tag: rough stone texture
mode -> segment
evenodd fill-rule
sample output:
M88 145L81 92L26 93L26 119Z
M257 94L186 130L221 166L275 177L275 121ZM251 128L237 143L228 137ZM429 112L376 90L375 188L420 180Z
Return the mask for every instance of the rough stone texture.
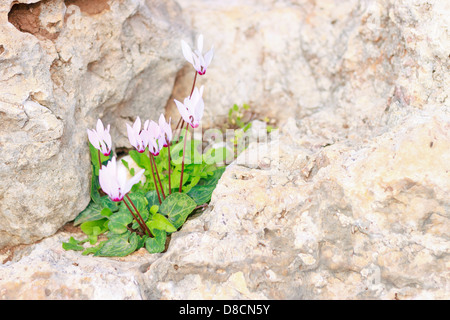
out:
M275 119L285 120L289 117L301 118L307 115L325 113L336 113L350 131L361 126L378 126L380 121L384 121L385 109L408 106L421 107L428 103L443 104L448 97L450 37L449 23L450 5L448 1L394 0L359 1L355 0L335 1L331 0L319 1L302 0L294 1L203 1L179 0L186 20L191 24L194 31L191 45L200 32L204 35L206 50L214 43L215 56L205 76L199 77L198 84L205 84L205 127L221 121L234 103L249 103L254 110ZM188 94L194 77L192 66L187 65L179 73L173 95L180 100ZM176 116L176 109L171 101L167 108Z
M287 122L278 145L255 144L227 169L215 192L208 212L186 224L180 232L173 235L169 250L151 265L145 279L145 297L153 299L209 299L213 298L250 299L448 299L450 295L450 241L446 232L450 227L450 203L448 197L450 190L450 125L448 112L427 111L410 117L391 130L355 148L346 146L346 141L327 146L317 145L314 153L309 139L297 128L294 120Z
M190 218L180 231L173 234L167 252L153 256L141 251L122 259L84 257L79 253L63 251L59 245L73 233L60 233L37 244L1 253L0 278L1 296L13 299L24 297L57 298L214 299L450 299L450 240L448 234L450 227L450 112L448 96L450 39L448 26L449 4L444 1L276 1L227 1L180 1L184 16L196 33L204 33L206 49L214 42L216 55L206 75L198 80L205 85L206 123L212 123L234 103L248 102L258 110L279 119L280 134L267 143L253 144L226 170L213 195L209 208L202 215ZM172 97L181 99L189 91L193 75L187 64L178 74ZM43 115L52 124L52 116L34 104L26 104L29 112ZM9 117L20 123L20 112L8 111ZM57 124L44 134L60 135ZM124 278L133 279L129 283L117 286ZM31 124L44 125L37 116ZM45 280L38 272L47 272Z
M0 300L14 300L18 299L31 300L91 300L95 299L104 300L138 300L142 299L137 277L141 273L140 269L145 268L147 264L156 259L158 255L151 256L145 252L141 251L126 259L92 259L92 257L83 257L79 252L62 250L61 242L68 240L69 236L82 237L79 233L72 233L62 232L52 237L45 239L41 242L20 250L16 249L13 259L5 263L0 272ZM6 252L3 259L11 259L11 252Z
M450 191L450 124L448 111L426 109L408 117L389 131L355 146L348 146L348 139L329 145L319 144L317 138L303 135L300 121L288 120L279 135L272 136L268 143L253 143L225 172L214 192L209 208L200 215L191 217L179 232L173 233L167 252L152 256L143 249L125 258L116 259L85 257L75 252L62 250L61 243L70 237L83 238L79 233L62 232L35 245L3 253L4 264L0 266L0 297L9 299L188 299L450 299L450 240L447 235L450 225L450 202L447 195Z
M90 165L86 129L95 127L97 118L102 118L105 124L111 124L114 147L127 146L125 122L132 122L137 115L143 118L156 118L163 109L170 95L177 71L184 61L179 51L179 41L190 33L179 17L181 8L174 2L97 0L93 1L76 0L14 1L2 1L0 8L0 129L0 246L29 243L53 234L65 223L73 219L89 202Z

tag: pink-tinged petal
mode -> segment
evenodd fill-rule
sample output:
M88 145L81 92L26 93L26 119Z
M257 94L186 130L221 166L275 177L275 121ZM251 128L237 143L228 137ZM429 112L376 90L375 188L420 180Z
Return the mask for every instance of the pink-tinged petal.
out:
M156 139L158 139L160 136L160 128L158 124L154 121L150 121L149 127L148 132L149 130L150 135Z
M144 123L143 130L148 130L149 125L150 121L151 120L146 120Z
M135 133L139 134L141 130L141 121L139 117L140 116L138 116L135 121L133 125L133 129Z
M98 119L96 127L97 132L100 136L104 131L104 127L102 121L99 119Z
M194 119L199 123L201 120L203 116L204 108L204 102L202 98L200 96L200 100L197 103L194 113Z
M182 49L183 55L188 62L192 64L193 64L193 62L192 55L193 57L192 51L189 45L183 40L181 40Z
M90 143L97 149L99 149L100 146L100 142L97 133L93 130L87 129L87 132Z
M177 106L178 110L180 113L180 114L184 120L185 121L189 123L190 123L189 115L190 117L190 115L188 111L186 106L182 103L175 99L174 100Z
M203 36L201 33L198 37L197 42L197 49L200 55L202 53L203 47Z
M138 143L136 138L135 133L132 127L128 124L126 124L127 128L127 130L129 141L132 146L136 148L138 147Z
M119 198L119 186L116 180L116 160L114 156L111 161L109 161L107 165L102 167L99 172L99 182L102 189L112 200Z
M198 56L194 55L192 57L193 59L193 63L192 63L195 70L200 73L202 71L201 66L200 60Z
M122 190L123 195L127 194L132 188L136 183L139 183L145 171L145 169L142 169L142 170L135 174L131 179L127 181Z
M165 118L163 114L161 114L159 118L159 121L158 122L161 129L163 129L164 128L166 123Z
M204 55L205 65L205 70L208 67L212 60L214 54L213 47L213 45L210 50Z
M105 155L109 155L111 151L112 147L112 143L110 134L107 132L105 132L104 135L103 139L105 146L105 151L104 153Z

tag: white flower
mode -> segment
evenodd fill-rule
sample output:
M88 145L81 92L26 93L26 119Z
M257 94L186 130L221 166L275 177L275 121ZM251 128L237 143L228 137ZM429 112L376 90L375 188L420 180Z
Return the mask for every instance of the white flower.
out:
M159 155L160 151L163 147L162 143L158 141L161 137L161 132L160 128L157 123L152 120L148 124L146 121L146 126L144 126L145 130L145 134L147 135L149 151L155 156Z
M131 145L136 148L136 149L139 153L143 153L148 145L149 141L148 140L148 136L145 132L145 128L147 124L148 127L148 119L145 123L144 126L144 130L141 130L141 121L139 117L138 116L132 127L126 123L128 136Z
M112 143L111 141L111 137L109 132L110 128L110 127L109 123L105 131L105 129L101 120L99 118L97 122L96 130L92 130L88 129L87 130L89 140L92 145L106 156L109 156L111 152Z
M127 173L123 170L118 170L115 156L106 164L108 165L102 167L99 172L99 182L102 189L110 198L113 201L119 201L123 200L124 196L128 193L135 184L139 182L141 178L144 173L145 169L143 169L135 174L131 179L127 180Z
M175 99L174 100L181 115L185 122L191 125L192 128L196 128L199 126L201 119L203 115L204 107L204 102L202 96L204 87L202 85L199 91L196 86L194 90L191 97L184 98L184 104Z
M202 54L203 46L203 35L199 35L197 42L197 48L194 52L187 43L183 40L181 40L182 50L184 56L187 61L192 64L195 69L200 75L204 75L208 66L211 62L214 54L213 47L204 55Z
M163 114L161 114L159 120L159 126L161 134L161 141L164 147L168 147L172 139L172 133L171 122L171 117L167 123Z

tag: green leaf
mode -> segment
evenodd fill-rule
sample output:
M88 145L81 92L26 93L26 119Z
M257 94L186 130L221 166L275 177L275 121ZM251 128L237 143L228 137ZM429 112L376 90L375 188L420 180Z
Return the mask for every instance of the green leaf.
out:
M152 230L153 238L147 238L145 242L145 246L148 252L151 253L159 253L165 250L165 245L167 237L167 235L165 231L164 231L156 229Z
M148 227L152 230L157 229L159 230L163 230L170 233L175 231L177 230L168 219L164 216L160 214L155 214L149 222L147 222Z
M98 175L98 172L97 175L93 173L92 176L91 177L91 185L90 196L92 201L96 203L100 203L100 200L101 196L99 191L100 187ZM92 169L94 173L95 170L95 166L92 166Z
M135 162L138 166L145 169L149 171L151 170L151 165L150 160L148 154L148 149L146 149L145 152L141 153L135 150L130 150L129 153L130 156Z
M95 255L101 248L105 242L104 240L103 242L101 242L98 246L86 248L82 253L82 255L94 254Z
M113 213L111 209L106 207L102 209L100 213L102 216L106 217L110 217Z
M219 163L223 163L229 161L233 158L233 151L229 149L226 147L221 147L217 148L212 148L207 151L203 156L203 160L206 164L210 165Z
M118 211L118 212L109 217L109 220L108 227L111 232L115 234L121 234L126 233L128 229L127 226L133 221L133 217L129 211L121 210Z
M96 236L108 230L106 226L107 224L108 219L104 217L104 219L92 221L89 221L82 223L80 227L83 232L87 235L96 235Z
M185 165L190 164L202 164L202 157L199 151L200 146L201 148L202 141L195 139L195 140L191 139L186 142L185 154L184 161ZM175 165L179 165L182 163L183 157L184 142L182 141L171 147L171 162Z
M198 185L192 188L187 194L195 201L197 205L201 205L210 201L211 199L212 194L216 187L216 185L212 184L210 185Z
M109 208L113 212L118 211L119 207L117 203L112 201L108 196L104 196L99 198L98 202L91 201L87 207L75 218L74 223L75 226L88 221L99 220L103 218L102 211L105 208Z
M201 179L198 183L197 185L213 185L215 186L218 182L225 170L225 167L220 167L215 170L212 176L211 176L206 179Z
M152 205L150 209L150 214L153 215L157 213L159 209L159 206L157 205Z
M149 206L158 205L159 207L159 201L156 190L151 190L145 194L145 196L148 201Z
M160 206L160 212L168 217L169 221L172 222L173 226L177 229L183 225L187 218L190 213L194 210L196 206L196 202L189 196L183 193L172 193L171 195L167 196Z
M126 233L118 235L114 233L102 246L94 255L96 256L113 257L122 257L130 254L134 252L137 248L139 241L137 234L135 233L126 232Z
M102 219L103 217L101 214L103 207L97 203L93 201L91 201L87 207L75 218L74 223L75 226L81 224L81 223L89 221Z
M143 192L141 192L137 191L139 192L128 193L128 197L130 198L134 205L137 209L140 212L147 209L148 207L149 202L146 196ZM129 200L125 196L124 201L126 200L129 205L130 205L130 209L134 207L130 204L129 204Z
M75 239L72 237L70 237L69 242L66 243L64 242L63 241L62 246L64 250L71 250L80 251L84 250L84 248L81 244L87 241L86 240L82 241L79 241Z

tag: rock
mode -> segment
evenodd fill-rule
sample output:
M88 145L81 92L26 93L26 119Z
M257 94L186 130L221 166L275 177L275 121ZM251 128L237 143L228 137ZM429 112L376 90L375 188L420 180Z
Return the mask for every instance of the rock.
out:
M347 147L345 142L339 142L313 152L302 142L291 139L287 133L299 138L300 129L295 129L295 120L285 126L279 140L263 144L252 144L240 158L250 154L259 154L261 159L270 159L270 167L247 166L247 162L238 160L228 167L215 191L208 210L199 217L186 223L180 232L174 233L168 251L151 265L145 275L144 298L153 299L426 299L448 299L450 286L448 269L450 244L445 232L450 226L450 204L447 195L450 191L449 166L450 154L449 113L430 109L418 115L410 116L392 130L356 147ZM278 146L279 152L273 152Z
M449 258L450 244L446 232L450 226L450 203L447 195L450 190L449 163L450 158L449 113L435 108L429 108L407 118L391 130L360 145L350 146L346 140L313 149L315 138L303 137L295 119L289 120L278 135L272 136L267 143L251 143L247 151L228 167L217 186L207 210L189 219L179 232L173 233L167 252L151 256L143 249L125 258L96 258L61 249L61 243L70 237L83 238L78 230L66 230L36 244L3 254L3 263L0 267L0 293L3 299L304 299L449 299ZM258 154L253 159L247 154Z
M441 26L447 25L450 8L447 2L428 3L417 0L381 0L365 2L352 0L315 2L306 0L296 1L258 1L248 0L223 3L219 1L179 0L184 15L194 30L191 45L196 39L196 35L204 34L205 49L214 44L215 56L205 75L198 78L197 85L205 85L205 106L204 127L214 127L221 123L233 105L248 103L251 109L265 117L273 118L282 123L290 117L298 119L315 114L315 121L319 121L323 113L334 113L339 121L335 125L345 126L350 132L360 127L370 126L374 128L386 120L385 110L402 109L406 106L422 107L428 103L439 105L443 103L448 104L449 63L450 42L449 29ZM183 99L190 91L194 75L193 67L187 64L178 74L173 94L175 99ZM173 100L169 100L168 111L178 118Z
M448 96L450 40L445 26L449 8L446 2L399 1L383 0L362 3L358 1L278 1L244 1L227 3L179 0L183 15L197 34L204 33L206 49L215 44L216 55L206 74L198 79L198 85L205 84L205 127L212 126L233 104L247 102L261 114L277 117L278 127L266 142L254 142L228 167L213 194L209 207L200 215L192 216L178 232L172 234L167 252L152 256L142 250L122 259L96 258L61 249L61 243L77 233L64 231L35 244L0 254L4 262L0 267L0 285L3 297L16 300L25 296L46 299L82 297L88 299L102 298L161 299L450 299L449 269L450 185L450 122ZM27 127L35 139L54 138L56 142L36 145L45 150L45 155L60 154L58 146L66 140L66 121L60 138L62 116L44 103L47 91L41 90L39 102L25 104L27 112L0 105L7 118L2 127L22 133L7 139L28 139L18 128ZM190 89L193 73L187 63L177 75L171 98L182 99ZM37 168L41 163L39 159L17 157L20 162L29 161ZM87 278L98 290L80 280ZM80 106L84 118L91 114ZM41 116L29 120L27 113ZM118 286L125 278L133 281ZM108 1L110 8L118 2ZM47 125L50 130L38 130Z
M60 244L66 242L71 235L77 238L83 238L82 234L76 233L61 232L38 243L21 249L16 249L14 253L9 255L15 258L5 257L6 262L0 266L0 300L14 300L19 299L34 300L142 300L138 278L141 271L159 255L149 255L145 250L137 252L125 260L120 258L93 259L92 256L83 256L77 251L65 251Z
M95 127L96 119L101 118L105 124L110 124L115 148L128 146L125 122L131 123L137 117L157 119L171 93L176 73L183 61L179 41L190 33L180 18L181 11L175 2L141 1L28 0L16 1L2 1L0 8L0 63L2 67L0 97L0 247L33 242L53 234L63 225L74 218L89 203L90 163L86 129Z

